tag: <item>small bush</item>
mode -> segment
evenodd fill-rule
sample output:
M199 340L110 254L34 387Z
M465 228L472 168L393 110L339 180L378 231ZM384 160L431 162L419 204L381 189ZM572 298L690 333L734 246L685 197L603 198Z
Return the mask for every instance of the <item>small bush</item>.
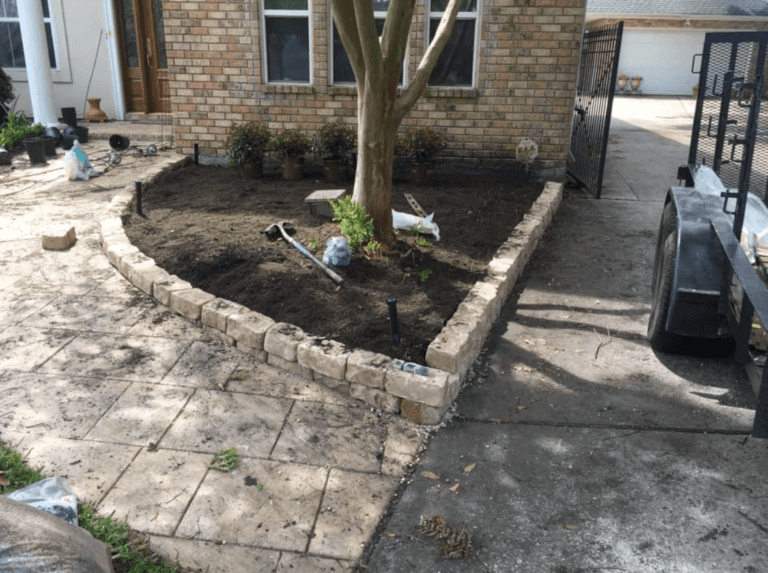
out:
M25 138L41 134L45 128L40 124L34 124L33 126L23 113L17 113L13 110L8 112L6 122L0 129L0 146L10 149L21 144Z
M285 157L301 157L311 149L311 140L304 134L296 130L287 129L280 132L273 138L270 144L270 150L274 151Z
M446 147L447 142L445 134L426 128L411 129L399 140L396 149L401 148L413 163L423 163L433 161L435 156Z
M267 127L255 121L251 121L243 124L233 126L225 143L225 147L232 166L240 166L253 161L260 161L268 147L270 141L271 133Z
M318 131L315 137L318 152L325 154L332 160L349 162L356 145L356 133L351 127L339 121L324 124Z
M345 196L336 202L330 202L334 215L334 220L338 222L341 233L348 238L351 252L354 252L359 245L365 244L374 237L374 229L373 222L368 219L367 215L360 204L352 202L351 196Z

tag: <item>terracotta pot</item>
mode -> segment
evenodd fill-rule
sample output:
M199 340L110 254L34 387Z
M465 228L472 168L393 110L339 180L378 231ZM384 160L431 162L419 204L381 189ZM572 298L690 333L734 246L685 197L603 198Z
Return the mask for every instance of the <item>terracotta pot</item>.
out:
M93 122L103 122L108 120L106 113L100 109L100 104L101 98L97 98L87 98L90 108L85 112L85 117L86 121Z
M618 86L620 90L624 90L626 88L628 81L628 77L624 76L626 77L619 77L617 80Z
M346 181L347 171L345 162L341 160L334 160L328 159L324 161L325 178L329 182L336 183Z
M243 179L258 179L262 178L263 174L263 164L261 160L252 160L245 163L239 166L239 170L240 174Z
M282 170L283 178L287 180L301 180L303 173L303 157L284 157L282 165Z
M411 166L411 183L418 185L429 185L434 183L435 171L435 162L424 162L422 163L413 163Z
M636 77L632 77L631 80L631 88L634 90L638 90L643 80L643 78L638 76Z

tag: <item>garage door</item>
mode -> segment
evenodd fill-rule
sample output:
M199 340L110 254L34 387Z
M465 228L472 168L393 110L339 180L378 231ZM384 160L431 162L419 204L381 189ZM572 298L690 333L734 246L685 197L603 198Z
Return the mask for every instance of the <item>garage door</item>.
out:
M692 95L692 86L698 83L698 75L691 74L691 64L693 56L702 52L706 31L679 29L656 30L650 29L634 29L624 27L619 66L619 74L624 73L631 77L640 75L644 78L640 89L643 94L664 95Z

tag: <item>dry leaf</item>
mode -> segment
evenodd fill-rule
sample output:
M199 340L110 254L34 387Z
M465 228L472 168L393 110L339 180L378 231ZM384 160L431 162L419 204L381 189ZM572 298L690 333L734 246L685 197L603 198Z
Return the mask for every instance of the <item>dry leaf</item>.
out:
M396 534L388 530L385 530L384 533L387 537L392 538L396 537Z
M577 524L566 524L566 529L571 530L576 530L580 529L580 526Z
M527 409L527 406L518 404L516 407L517 410L523 410Z
M454 493L457 493L460 487L460 482L456 482L453 486L449 487L448 490Z
M463 468L464 473L469 473L473 471L476 468L477 462L473 462L473 463L468 465Z
M425 470L421 472L421 476L427 479L437 480L440 479L438 475L428 470Z
M495 423L500 423L503 421L499 418L492 418L488 421Z

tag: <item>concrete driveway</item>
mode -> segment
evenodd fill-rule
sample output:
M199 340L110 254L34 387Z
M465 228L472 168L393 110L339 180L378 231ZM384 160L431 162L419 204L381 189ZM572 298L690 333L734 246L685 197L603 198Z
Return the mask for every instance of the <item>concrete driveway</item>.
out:
M750 437L754 405L754 396L730 357L660 355L654 352L645 338L651 303L650 283L657 231L666 190L676 183L677 166L686 163L694 106L692 98L624 97L616 98L601 201L579 191L569 193L493 329L473 376L462 390L453 417L437 432L399 503L395 507L368 562L368 572L422 571L461 572L571 573L600 571L755 572L766 569L768 525L768 442ZM419 523L440 516L454 532L464 523L475 553L460 559L445 559L439 552L458 540L440 540L419 532Z

